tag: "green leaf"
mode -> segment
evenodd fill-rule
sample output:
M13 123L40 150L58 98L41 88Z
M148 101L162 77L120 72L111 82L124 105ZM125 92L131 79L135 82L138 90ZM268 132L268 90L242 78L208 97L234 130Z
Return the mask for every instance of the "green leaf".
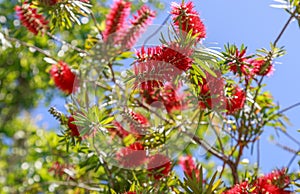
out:
M212 71L208 64L204 61L201 60L197 58L194 59L196 63L200 65L200 67L212 75L212 76L217 77L217 76L213 70Z

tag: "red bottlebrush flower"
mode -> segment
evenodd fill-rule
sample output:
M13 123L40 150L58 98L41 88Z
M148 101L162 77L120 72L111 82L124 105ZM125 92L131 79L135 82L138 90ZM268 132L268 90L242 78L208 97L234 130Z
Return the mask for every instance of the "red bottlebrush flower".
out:
M155 154L149 158L149 163L148 161L147 169L150 173L149 172L149 176L153 176L156 180L158 180L163 177L168 175L170 172L172 168L172 164L170 160L167 156L160 154Z
M242 89L237 86L233 89L231 97L227 98L226 105L227 114L233 114L237 111L243 108L246 99L246 95L245 93Z
M163 46L160 54L156 55L155 60L158 61L162 61L171 64L177 68L183 71L186 71L192 67L192 59L189 57L192 55L192 51L191 48L186 47L182 47L176 43L173 43L169 46Z
M122 194L136 194L136 192L133 192L129 191L124 193Z
M183 156L179 158L179 164L185 173L190 177L192 177L192 173L194 172L197 178L199 177L200 173L200 172L197 168L192 156L188 155L189 156Z
M36 35L40 32L44 35L48 28L47 23L48 25L48 21L43 17L43 15L37 13L37 9L31 7L31 3L30 5L27 0L21 5L23 6L16 6L15 8L17 15L23 26L24 26L30 31L34 34Z
M71 131L71 136L75 136L78 137L80 136L80 134L76 125L71 122L75 121L74 117L73 116L69 116L71 117L68 117L68 126Z
M172 113L174 111L182 110L183 106L184 106L183 101L183 96L180 96L176 88L173 87L171 83L169 83L169 82L165 84L163 88L161 88L159 94L158 101L161 101L164 105L168 113Z
M135 87L139 87L141 95L146 102L146 103L151 104L156 101L163 100L168 112L179 108L179 96L176 96L176 90L171 91L169 85L168 88L161 89L164 83L172 81L175 77L179 75L184 71L188 70L192 65L192 61L190 57L192 54L192 50L188 48L182 48L177 44L174 43L169 46L159 46L151 48L145 49L143 46L136 54L137 58L136 62L134 66L134 72L137 77L135 83ZM166 98L168 95L173 98L174 101L176 97L178 99L175 101L177 105L171 103L171 100L167 100Z
M129 110L130 119L129 117L128 120L129 124L130 122L130 128L131 132L139 137L141 135L145 134L146 130L149 126L149 122L148 119L139 113L136 113L131 110Z
M52 164L51 168L49 168L48 172L52 172L53 171L55 175L61 176L65 174L64 170L67 168L70 168L70 166L65 164L61 164L60 162L56 161L56 162Z
M113 134L113 135L115 134L121 138L123 139L124 138L129 135L129 132L125 130L119 122L115 121L114 120L113 125L116 127L114 128L109 129L109 132Z
M267 64L269 65L265 66L266 64L266 61L262 59L250 59L249 58L248 63L252 65L252 74L263 76L267 76L271 75L274 71L274 66L271 64Z
M180 110L184 107L183 100L183 96L179 94L178 89L173 86L170 82L165 83L164 86L161 82L153 81L149 81L141 83L140 88L140 93L143 98L143 99L147 104L156 106L155 102L161 102L164 106L166 109L168 113L173 113L171 112Z
M229 69L235 74L244 75L248 77L251 73L251 70L250 65L247 60L247 57L245 56L246 52L246 49L244 49L240 51L236 48L234 56L232 56L232 62L229 62Z
M179 46L179 45L174 43L169 46L161 46L163 47L158 46L153 48L147 48L147 53L143 46L140 51L137 51L137 56L138 58L134 66L134 71L138 78L135 85L137 85L146 82L147 84L149 80L153 80L158 82L152 85L159 85L163 82L167 82L173 80L174 78L182 73L182 71L187 71L192 65L192 61L190 57L192 54L192 50L188 48L184 48Z
M121 149L117 154L117 159L122 166L127 168L140 166L141 165L146 161L146 151L144 150L144 146L139 142L135 142L129 146Z
M254 183L255 188L254 193L261 193L265 194L269 193L280 194L287 194L291 193L290 191L286 191L285 188L290 182L290 179L288 175L286 175L286 169L281 169L283 170L276 170L268 174L257 179Z
M125 22L130 13L130 9L131 3L127 1L123 0L115 0L113 5L109 13L106 18L106 27L104 32L103 33L103 37L104 41L108 41L109 40L114 42L119 35L120 30L124 29L125 27Z
M135 15L133 16L133 20L130 21L131 25L128 30L126 29L123 30L122 34L123 36L119 39L118 44L119 42L123 49L131 49L134 45L140 36L146 29L149 24L151 24L152 21L156 15L156 13L146 6L144 4L138 11L137 15Z
M204 109L207 108L220 108L221 105L223 105L224 99L224 80L219 72L216 72L217 78L212 75L208 73L206 73L206 78L202 78L202 83L200 82L197 84L199 85L201 90L200 92L200 96L199 103L200 107Z
M67 94L71 94L74 90L74 88L75 74L74 74L66 63L62 61L61 61L54 65L53 65L50 71L50 74L51 76L54 80L56 86Z
M225 194L248 194L249 192L248 193L249 187L249 185L247 181L245 181L239 184L237 184L232 188L222 193Z
M181 30L186 32L187 33L192 30L192 34L193 36L197 35L197 40L199 40L206 37L206 32L205 27L199 16L198 11L194 10L194 6L192 2L189 2L185 4L178 4L174 2L172 4L172 9L171 13L173 16L173 20L175 25Z
M151 60L155 57L161 53L162 49L160 46L145 48L144 46L142 47L141 48L141 49L136 51L136 54L137 58L136 62L144 62L150 60Z
M226 191L222 194L238 194L236 193L243 194L247 194L251 192L253 194L289 194L293 193L291 191L287 191L286 188L290 183L290 179L288 175L286 175L286 169L281 169L283 170L276 170L271 173L261 177L255 180L251 183L249 183L246 181L236 185L232 188L227 191Z

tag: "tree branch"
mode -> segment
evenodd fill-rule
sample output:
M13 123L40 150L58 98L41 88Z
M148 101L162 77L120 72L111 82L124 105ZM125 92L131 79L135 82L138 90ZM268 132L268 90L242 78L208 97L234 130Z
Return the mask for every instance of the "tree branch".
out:
M296 13L297 9L296 11L296 8L289 18L285 24L281 31L277 37L274 42L274 46L276 46L278 42L287 28L292 19Z
M13 42L16 42L22 45L23 46L30 48L32 48L39 52L47 57L52 59L56 61L59 61L56 59L47 52L44 50L34 45L32 45L28 43L12 37L6 36L5 37L6 39Z

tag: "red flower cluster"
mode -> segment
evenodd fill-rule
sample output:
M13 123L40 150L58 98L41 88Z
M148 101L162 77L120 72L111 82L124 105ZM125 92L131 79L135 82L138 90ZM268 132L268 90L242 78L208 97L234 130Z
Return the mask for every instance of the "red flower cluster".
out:
M157 101L162 102L164 105L168 113L172 113L174 111L179 111L183 109L184 105L183 98L184 96L179 94L178 89L175 88L172 84L168 82L164 86L164 88L159 89L159 91Z
M90 1L88 0L80 0L81 2L86 3L90 3Z
M145 134L146 130L149 126L149 122L148 119L139 113L134 112L131 110L128 111L128 112L124 114L124 121L126 121L129 125L130 129L129 131L125 129L124 128L119 122L115 121L113 123L114 127L108 129L112 136L116 135L120 137L122 139L129 135L130 134L134 135L135 138L139 139Z
M179 45L175 43L171 43L170 46L159 46L151 48L146 49L143 47L136 53L137 57L138 57L134 66L134 71L137 78L135 82L135 86L138 86L140 90L140 93L146 103L151 104L157 101L163 103L169 113L175 110L180 110L182 107L181 101L182 97L178 95L177 87L172 86L171 82L177 77L175 76L181 75L183 71L186 71L191 68L192 64L192 60L190 57L192 54L192 50L189 48L184 48Z
M57 162L53 163L51 168L49 168L48 172L52 172L53 171L55 175L62 176L65 174L64 170L68 168L70 168L70 166L66 164L61 164L60 162L56 161Z
M199 82L198 84L200 87L200 95L199 104L201 108L221 108L220 106L223 104L224 100L224 80L219 72L216 72L217 77L215 77L208 73L206 73L206 78L202 78L202 83Z
M130 131L135 135L138 137L145 134L146 130L149 126L149 122L147 118L142 115L142 114L134 112L131 110L129 110L130 119L129 117L127 120L129 124L130 122Z
M247 181L245 181L239 184L237 184L232 188L231 189L224 192L222 193L225 194L248 194L249 192L248 193L249 189L249 185Z
M249 58L248 63L251 64L253 69L252 70L252 74L263 76L267 76L271 75L274 71L274 66L271 64L266 64L266 61L262 59L250 59Z
M172 44L171 46L157 46L152 48L148 48L146 53L144 46L140 51L137 51L138 58L135 63L134 68L134 72L138 79L136 81L135 85L147 86L150 84L143 83L148 81L157 82L152 85L162 86L162 83L167 82L173 80L177 76L181 74L183 70L188 70L192 64L192 60L190 59L191 53L191 49L187 50L183 48L176 44Z
M193 161L193 157L190 155L186 156L181 156L179 159L179 164L185 173L190 177L192 177L192 173L194 172L196 176L196 178L199 178L200 172L197 168L194 159Z
M276 170L272 172L271 173L261 177L251 183L249 183L246 181L236 185L232 188L227 191L226 191L222 194L238 194L236 193L243 194L247 194L251 192L253 194L289 194L293 193L285 189L287 188L287 187L290 183L290 179L288 175L286 173L286 169L281 169L283 170Z
M226 97L225 98L224 91L225 87L224 82L224 80L219 72L216 72L217 76L215 77L208 73L206 73L206 78L202 78L202 82L199 82L198 85L199 85L201 90L200 91L199 106L204 109L207 108L211 109L213 108L217 108L221 109L225 108L227 110L227 114L233 114L237 112L238 110L242 109L246 100L246 95L244 91L240 88L237 86L234 87L230 95Z
M117 154L117 159L120 164L124 167L128 167L128 168L132 167L136 167L142 165L146 160L146 152L143 145L139 142L135 142L129 146L121 149Z
M132 48L140 36L146 29L147 26L151 23L154 18L156 14L156 13L146 6L145 5L139 9L137 15L134 15L133 17L134 19L130 21L131 25L128 30L124 29L123 30L122 34L123 36L121 37L119 42L122 46L122 48L127 49L128 49Z
M74 88L75 74L74 74L66 63L62 61L60 61L56 64L52 65L50 72L51 77L53 78L56 86L60 89L67 94L71 94L74 90Z
M72 121L76 121L75 120L73 116L69 116L68 118L68 122L67 124L69 128L71 131L71 136L79 137L80 135L80 134L76 125L72 123L74 122Z
M122 194L136 194L136 192L129 191L124 193Z
M24 26L30 31L34 34L36 35L40 32L44 35L48 28L48 22L43 16L43 15L37 13L37 9L36 9L30 6L32 5L27 1L26 1L21 5L23 6L16 6L15 8L17 15L23 26Z
M176 26L181 30L186 32L187 33L192 30L192 35L197 37L197 40L199 40L206 37L206 32L205 27L199 16L199 15L195 9L194 11L194 6L192 2L189 2L185 4L184 3L180 4L173 2L172 5L172 9L171 13L173 16L173 20Z
M274 65L266 63L268 62L262 59L257 59L250 58L246 56L246 49L239 51L237 48L233 57L232 55L232 62L229 62L229 69L235 74L244 75L247 79L251 78L256 75L261 76L268 76L272 74L274 70Z
M152 106L154 106L161 105L156 103L160 103L164 106L168 113L172 113L174 111L179 111L183 109L184 105L183 98L184 96L179 94L178 88L174 86L169 82L165 83L164 85L155 81L146 81L148 82L144 82L141 84L140 93L143 98L143 100L147 103Z
M235 87L234 87L230 97L227 97L226 106L227 114L233 114L239 110L243 108L246 99L246 95L245 93L242 89L237 86Z
M172 65L180 70L185 71L189 70L192 66L192 59L190 58L192 54L192 49L188 47L183 47L181 46L177 43L172 43L168 46L162 46L162 49L160 53L153 59L156 61L162 61L166 63L172 64Z
M114 128L113 126L113 128L109 128L108 130L114 138L115 134L116 135L120 137L122 139L129 135L129 132L124 129L122 125L118 122L117 121L113 121Z
M130 7L131 3L127 1L123 0L115 0L110 12L107 16L106 23L106 29L103 34L104 41L110 43L116 44L120 44L123 49L130 49L136 42L140 35L144 32L146 28L152 21L156 14L154 11L150 10L147 6L143 6L142 8L138 10L137 15L133 15L133 19L129 21L131 22L129 28L127 23L126 25L126 20L130 13Z
M229 62L229 69L235 74L239 73L241 76L241 74L245 75L249 75L250 71L249 68L249 64L246 63L247 59L246 55L245 57L246 51L246 49L244 49L240 51L237 49L236 48L234 55L233 57L232 55L232 62Z
M170 160L167 156L160 154L155 154L149 158L149 163L148 161L147 169L149 173L149 176L151 176L158 180L163 177L168 175L170 172L172 168L172 164Z
M130 9L131 3L123 0L115 0L113 5L108 15L107 16L106 23L106 27L104 33L103 31L103 35L104 41L106 41L110 38L115 38L119 35L113 33L119 32L121 29L125 28L125 22L130 13Z

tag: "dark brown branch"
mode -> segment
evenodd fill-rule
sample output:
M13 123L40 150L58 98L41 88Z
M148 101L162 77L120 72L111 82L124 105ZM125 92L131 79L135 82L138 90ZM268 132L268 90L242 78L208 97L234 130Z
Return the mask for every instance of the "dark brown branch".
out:
M216 150L216 149L210 146L204 141L200 139L200 138L189 132L185 131L183 131L183 132L196 142L198 145L202 147L211 154L224 162L229 166L232 172L233 178L233 182L236 183L234 184L239 183L239 179L237 170L237 166L225 155L224 155Z
M294 11L289 18L285 24L281 31L277 37L274 42L274 46L276 46L278 42L287 28L297 10L295 9Z
M92 11L90 14L94 23L94 25L95 25L97 29L99 34L100 34L102 40L104 38L103 34L100 28L99 27L98 23L94 14L93 13Z

